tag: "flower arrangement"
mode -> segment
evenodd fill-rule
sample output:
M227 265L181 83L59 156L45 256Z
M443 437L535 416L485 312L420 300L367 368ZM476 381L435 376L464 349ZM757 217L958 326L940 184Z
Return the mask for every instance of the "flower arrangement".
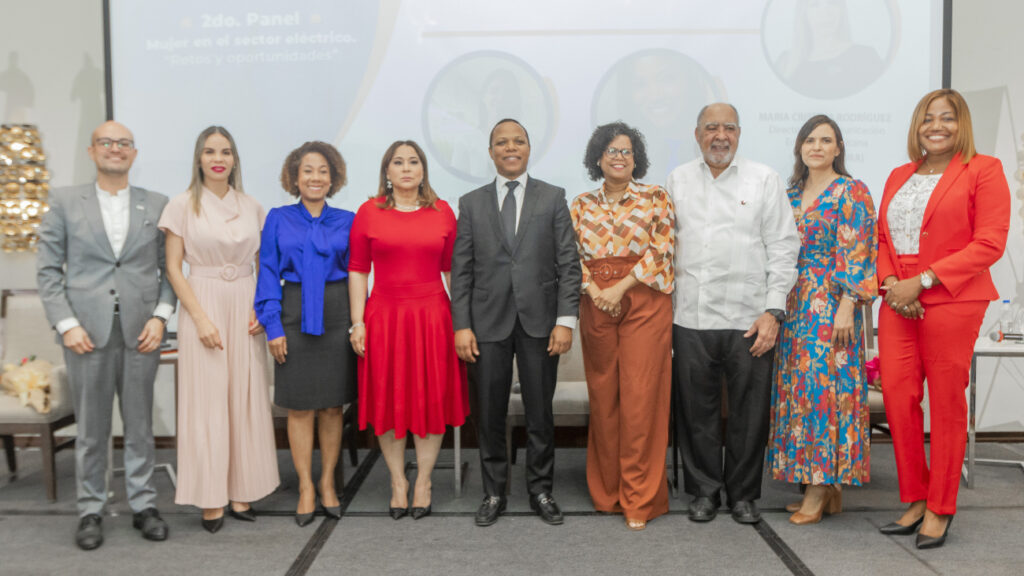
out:
M41 414L49 413L51 408L50 391L50 376L53 366L45 360L38 360L33 356L22 358L20 365L8 364L4 366L4 371L0 379L0 387L9 395L18 397L22 405L31 407Z

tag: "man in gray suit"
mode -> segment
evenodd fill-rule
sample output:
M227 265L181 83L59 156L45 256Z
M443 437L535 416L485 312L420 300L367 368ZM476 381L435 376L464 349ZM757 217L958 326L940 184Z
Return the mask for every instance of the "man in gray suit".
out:
M513 357L518 365L528 436L526 466L531 508L548 524L562 524L563 516L552 496L554 460L554 432L552 406L559 355L569 350L578 313L581 273L574 232L563 189L526 175L530 151L529 137L524 127L512 119L500 120L491 132L489 151L498 173L497 180L461 197L452 266L452 306L457 354L469 365L476 425L478 430L485 497L474 519L479 526L493 525L504 508L508 469L505 440L505 424L510 393Z
M166 540L168 529L155 507L156 492L152 480L155 459L152 426L153 387L165 324L177 301L165 275L164 234L156 227L168 198L128 184L128 173L137 153L130 130L112 120L95 129L88 151L97 168L96 183L54 190L50 196L50 209L40 224L36 279L49 322L60 333L77 422L76 457L77 499L80 521L75 540L80 548L91 551L103 543L101 521L107 497L106 475L114 396L118 396L124 428L124 462L128 503L134 512L133 524L147 540Z

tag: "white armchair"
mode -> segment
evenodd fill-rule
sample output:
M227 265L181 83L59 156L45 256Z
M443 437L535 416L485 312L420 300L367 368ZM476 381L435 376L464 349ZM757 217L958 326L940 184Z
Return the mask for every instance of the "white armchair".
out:
M75 423L72 399L68 390L62 350L55 340L54 333L45 316L41 301L34 291L16 290L3 290L0 294L0 316L3 320L3 341L0 350L3 362L17 364L21 358L34 355L55 365L51 376L50 413L40 415L33 408L22 406L18 398L0 392L0 436L3 440L9 469L14 475L17 469L14 435L22 434L37 436L42 456L43 475L48 498L52 501L57 499L56 486L55 453L61 449L75 444L73 437L58 443L54 435L55 431Z

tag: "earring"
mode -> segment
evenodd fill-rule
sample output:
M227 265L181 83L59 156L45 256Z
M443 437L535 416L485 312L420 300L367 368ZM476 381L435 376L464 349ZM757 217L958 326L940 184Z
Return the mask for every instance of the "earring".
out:
M601 165L601 163L599 159L595 164L596 166L600 167Z
M386 188L389 190L391 190L393 186L392 187L392 183L389 178L386 181Z
M423 187L423 183L422 180L419 184L419 187L422 191Z

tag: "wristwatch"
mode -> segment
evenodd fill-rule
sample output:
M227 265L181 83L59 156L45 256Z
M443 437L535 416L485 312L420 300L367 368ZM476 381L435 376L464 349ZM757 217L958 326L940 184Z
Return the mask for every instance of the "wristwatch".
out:
M778 309L767 309L766 312L772 315L780 324L784 322L786 318L786 314L784 310Z
M151 316L151 319L157 319L161 321L164 325L166 325L168 321L167 319L161 316L155 314Z
M920 276L920 282L923 289L927 290L933 288L933 280L931 276L926 272L922 272Z

